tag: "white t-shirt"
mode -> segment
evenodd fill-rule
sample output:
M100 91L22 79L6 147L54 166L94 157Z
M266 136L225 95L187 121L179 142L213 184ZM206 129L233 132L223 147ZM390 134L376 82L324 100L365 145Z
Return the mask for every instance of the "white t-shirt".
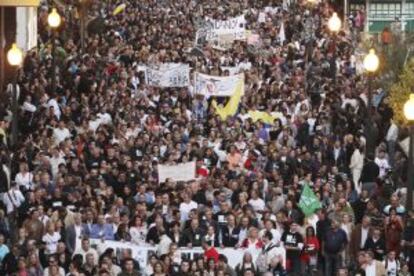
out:
M384 158L382 159L378 158L375 158L375 163L379 166L380 172L379 177L381 177L385 176L387 171L390 167L388 160Z
M54 114L58 120L59 118L60 120L61 115L61 111L58 103L55 99L50 99L47 105L49 107L47 108L53 107L54 109Z
M368 233L368 229L361 228L361 242L360 246L362 249L365 245L366 239L367 241Z
M399 269L399 266L395 260L391 261L392 260L386 260L388 261L383 261L384 266L387 265L386 267L386 271L388 276L397 276L397 273Z
M249 200L248 203L252 206L255 211L263 211L265 207L265 201L264 203L263 199L260 198L254 199L253 198Z
M59 129L61 128L55 128L53 132L53 135L55 139L55 143L58 144L62 142L67 138L69 138L72 136L67 128Z
M270 231L272 235L273 236L272 241L274 244L279 244L281 240L281 234L278 230L274 229L271 229ZM259 237L261 237L262 238L264 234L267 230L266 229L262 229L259 233Z
M15 210L15 207L20 207L20 206L25 200L24 196L23 195L20 190L12 188L7 192L3 194L3 201L7 208L7 214L9 214Z
M76 237L75 238L75 246L74 251L75 251L81 248L81 242L82 226L80 225L76 225L76 224L74 225Z
M59 156L52 156L49 160L51 165L52 171L53 176L54 176L58 173L59 165L62 164L66 164L66 163L65 159L64 159L62 154L59 154Z
M53 234L46 233L42 238L42 241L47 244L46 245L47 252L50 254L52 254L56 253L58 243L61 238L60 234L58 232L54 232Z
M198 204L196 202L192 201L188 202L190 203L183 202L180 204L180 208L179 208L181 215L181 221L187 221L188 219L189 212L193 209L197 209L198 208Z
M19 172L19 173L16 174L15 180L16 184L20 187L22 186L29 190L30 189L32 188L33 176L33 174L29 172L23 174Z
M376 265L374 260L372 263L367 265L365 269L366 275L367 276L376 276Z

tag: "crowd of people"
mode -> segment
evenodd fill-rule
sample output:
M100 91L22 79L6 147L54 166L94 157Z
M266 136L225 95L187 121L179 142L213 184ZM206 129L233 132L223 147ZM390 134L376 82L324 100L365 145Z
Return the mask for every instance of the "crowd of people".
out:
M393 114L380 90L375 87L372 109L368 109L368 87L355 52L364 20L364 11L353 12L338 34L332 35L326 23L335 10L328 2L247 0L241 1L198 0L162 1L156 0L92 1L87 16L101 18L88 31L85 50L81 50L79 20L74 1L66 0L63 6L57 6L63 22L56 32L56 89L52 90L52 31L46 23L53 1L42 1L38 15L39 48L26 55L18 75L19 93L19 135L16 146L10 143L12 114L5 112L0 116L0 191L2 195L0 214L0 274L26 276L129 275L217 275L242 276L311 274L328 276L339 275L396 276L414 273L414 212L405 208L404 186L407 179L407 157L399 146L400 129L392 120ZM229 74L225 67L241 67L245 77L245 90L237 114L223 121L217 114L210 100L194 93L194 83L184 88L160 88L146 85L141 66L171 62L190 64L192 71L221 77ZM236 41L227 49L217 49L208 43L194 47L196 32L205 17L224 20L243 14L246 19L246 29L260 36L260 44L252 46L243 41ZM183 183L171 179L158 183L157 164L176 164L196 160L196 180ZM96 241L113 241L156 247L156 253L150 256L145 267L126 250L119 252L111 248L103 250L92 245ZM304 186L310 186L323 207L307 217L298 205ZM272 124L254 120L248 114L252 109L279 115ZM235 267L229 264L229 256L220 253L221 248L243 249L243 257ZM180 249L203 247L204 255L191 259L181 256ZM113 11L119 4L127 4L123 12L113 16ZM367 140L367 129L371 130L373 141ZM11 110L9 104L3 103L4 110ZM280 248L285 248L286 255L279 254ZM229 98L219 98L224 105ZM285 37L280 39L281 25Z

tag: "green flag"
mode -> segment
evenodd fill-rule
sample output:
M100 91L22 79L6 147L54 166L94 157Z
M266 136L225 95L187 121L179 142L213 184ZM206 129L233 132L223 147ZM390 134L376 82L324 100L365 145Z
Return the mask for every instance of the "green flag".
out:
M305 185L302 192L299 204L299 206L305 215L307 217L315 213L316 210L322 208L322 206L319 200L312 190L311 189L308 184L305 184Z

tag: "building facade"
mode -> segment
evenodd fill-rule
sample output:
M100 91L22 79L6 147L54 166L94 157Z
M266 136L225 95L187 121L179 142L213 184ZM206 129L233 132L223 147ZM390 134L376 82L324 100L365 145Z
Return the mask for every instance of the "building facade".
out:
M401 31L414 32L414 0L348 0L348 11L352 13L359 9L363 8L366 12L366 30L371 33L380 33L385 27L389 27L398 20L401 27Z

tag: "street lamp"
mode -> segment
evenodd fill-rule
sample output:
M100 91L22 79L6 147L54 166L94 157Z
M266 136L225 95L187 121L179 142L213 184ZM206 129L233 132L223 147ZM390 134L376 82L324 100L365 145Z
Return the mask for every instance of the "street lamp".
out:
M404 105L404 117L408 120L410 124L409 128L410 136L409 146L408 167L407 189L406 208L407 213L412 209L413 199L413 194L414 172L414 163L413 165L414 160L413 156L414 152L413 153L414 147L414 95L412 92L408 101Z
M51 12L48 16L48 24L49 26L52 30L52 90L54 94L56 91L56 59L55 55L56 49L55 38L56 40L55 33L56 29L60 26L61 22L61 17L57 11L54 7Z
M334 12L330 19L328 21L328 27L330 31L334 33L338 33L341 28L342 24L342 23L336 12Z
M367 135L367 153L374 154L375 150L375 143L376 137L374 137L373 128L373 124L371 115L372 103L372 78L374 73L378 70L379 64L379 59L376 54L374 49L370 49L368 55L366 55L363 61L363 65L368 74L368 98L367 111L368 109L366 125Z
M337 50L336 37L337 33L340 31L342 24L342 23L336 12L334 12L328 21L328 28L333 34L333 44L334 48L333 57L334 65L335 67L333 73L333 80L335 84L336 82L336 54Z
M363 64L365 69L368 73L372 73L376 72L379 66L379 59L377 55L376 54L374 49L370 49L368 55L366 55L363 61Z
M87 7L89 4L89 0L79 0L78 3L79 3L78 7L78 11L80 19L80 30L81 48L83 54L85 51L85 34Z
M11 146L15 146L17 141L18 125L18 114L17 91L17 71L18 67L22 64L23 58L23 52L19 49L15 43L14 43L11 48L7 53L7 59L10 65L16 69L14 73L13 81L12 86L12 133Z
M306 0L306 3L308 7L309 11L309 13L305 19L305 31L306 35L305 42L306 40L304 57L305 61L305 79L304 88L306 93L308 93L308 90L310 86L309 81L309 73L308 75L309 64L312 60L313 52L313 44L314 42L313 35L315 27L314 28L314 23L311 10L317 5L318 0Z

